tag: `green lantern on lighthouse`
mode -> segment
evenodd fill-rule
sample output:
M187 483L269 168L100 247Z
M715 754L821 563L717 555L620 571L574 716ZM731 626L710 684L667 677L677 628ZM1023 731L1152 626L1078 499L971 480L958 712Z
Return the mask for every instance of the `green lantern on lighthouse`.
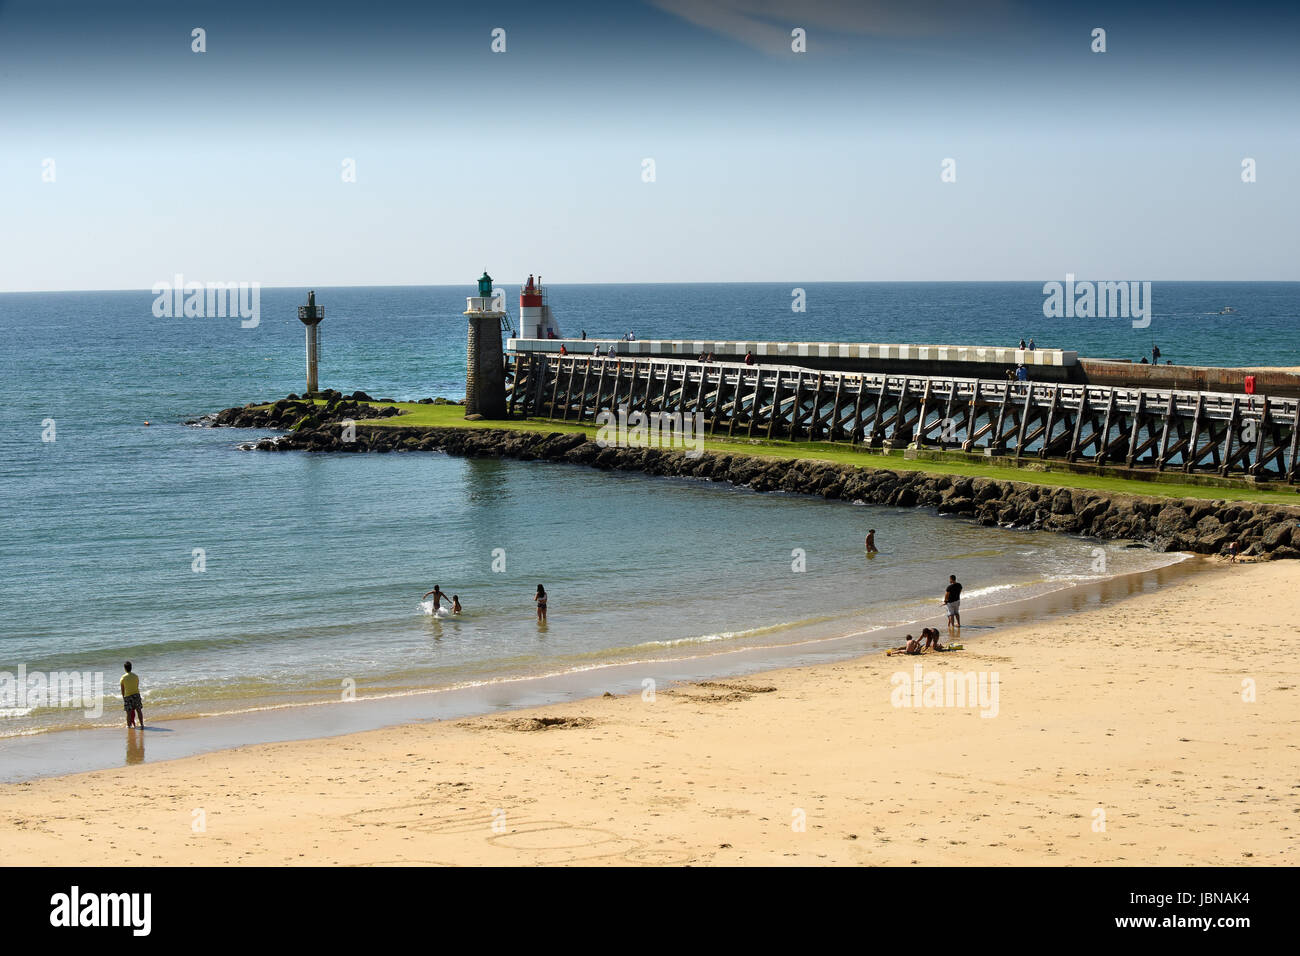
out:
M492 294L492 279L485 270L483 274L478 281L478 293L481 298L491 298Z

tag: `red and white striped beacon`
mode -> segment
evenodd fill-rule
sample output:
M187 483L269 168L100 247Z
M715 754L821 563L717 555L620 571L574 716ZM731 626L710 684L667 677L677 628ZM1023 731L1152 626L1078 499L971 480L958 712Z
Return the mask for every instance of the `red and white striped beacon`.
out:
M520 323L519 338L549 339L563 338L560 330L552 315L541 280L541 276L534 277L530 274L526 284L520 291Z

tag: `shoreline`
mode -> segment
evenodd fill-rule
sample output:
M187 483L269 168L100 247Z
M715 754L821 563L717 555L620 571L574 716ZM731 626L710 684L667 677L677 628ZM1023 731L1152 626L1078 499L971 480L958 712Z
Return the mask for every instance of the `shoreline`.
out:
M638 693L647 677L659 685L748 676L778 667L803 666L873 654L901 644L903 635L925 625L945 626L942 612L931 617L784 644L750 646L655 660L614 661L551 674L508 677L447 687L419 688L342 702L335 699L274 705L208 715L167 718L148 725L140 748L128 747L125 763L172 761L267 744L330 739L409 724L479 716L570 701L592 700L604 693ZM964 629L961 641L978 641L991 631L1066 615L1088 604L1146 593L1217 568L1211 558L1184 554L1155 568L1070 584L1042 593L964 609L981 617ZM122 725L63 729L0 738L0 786L106 770L123 765L123 758L104 748L110 734L120 741Z
M747 681L709 680L611 698L585 697L514 713L405 725L334 738L250 746L178 760L0 786L0 823L12 837L6 861L116 865L131 846L138 865L730 865L734 864L949 865L1285 865L1296 860L1300 828L1291 818L1293 780L1277 773L1279 752L1295 751L1300 715L1300 664L1282 643L1250 641L1260 621L1299 609L1300 568L1286 562L1209 569L1117 601L1073 591L1059 615L1031 617L966 643L966 652L900 660L879 653L760 671ZM993 720L968 706L890 706L894 685L918 666L1000 673L1000 702ZM1243 674L1259 694L1245 701Z

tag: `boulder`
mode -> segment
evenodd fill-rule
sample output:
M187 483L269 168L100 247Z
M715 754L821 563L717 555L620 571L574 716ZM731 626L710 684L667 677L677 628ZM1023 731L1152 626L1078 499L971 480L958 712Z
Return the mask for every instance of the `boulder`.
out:
M1049 509L1052 515L1073 515L1075 511L1073 497L1071 491L1065 488L1061 488L1051 496Z
M1264 530L1260 540L1264 551L1273 552L1278 548L1290 545L1293 539L1294 522L1279 522L1269 526Z
M1155 533L1161 537L1169 537L1191 527L1192 523L1187 513L1180 507L1169 505L1160 510L1156 516L1155 527Z

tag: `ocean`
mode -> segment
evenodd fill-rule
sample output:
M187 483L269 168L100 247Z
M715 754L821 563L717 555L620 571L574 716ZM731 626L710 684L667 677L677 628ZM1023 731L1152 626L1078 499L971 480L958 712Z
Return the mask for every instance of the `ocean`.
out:
M476 685L757 647L812 642L934 616L949 573L966 583L964 611L976 622L980 608L1174 560L1172 556L1047 533L981 527L919 510L872 507L536 462L464 460L438 455L270 455L237 449L257 432L191 427L185 421L218 409L303 389L303 333L295 315L307 289L263 289L255 329L230 318L155 318L152 292L0 294L0 398L6 411L0 433L0 738L123 723L115 687L123 659L135 661L150 722ZM1013 345L1022 337L1092 357L1138 358L1156 340L1164 356L1178 363L1299 365L1300 283L1155 283L1152 327L1137 331L1124 319L1043 319L1041 284L842 284L806 284L807 312L791 311L791 286L774 284L550 286L550 304L566 334L853 341ZM464 395L465 286L315 289L324 313L321 385L399 399ZM110 695L100 716L3 697L21 667L29 674L98 673ZM462 598L464 616L440 621L421 612L419 598L436 584ZM550 592L550 622L537 625L531 597L538 582ZM883 553L868 560L862 541L873 527Z

